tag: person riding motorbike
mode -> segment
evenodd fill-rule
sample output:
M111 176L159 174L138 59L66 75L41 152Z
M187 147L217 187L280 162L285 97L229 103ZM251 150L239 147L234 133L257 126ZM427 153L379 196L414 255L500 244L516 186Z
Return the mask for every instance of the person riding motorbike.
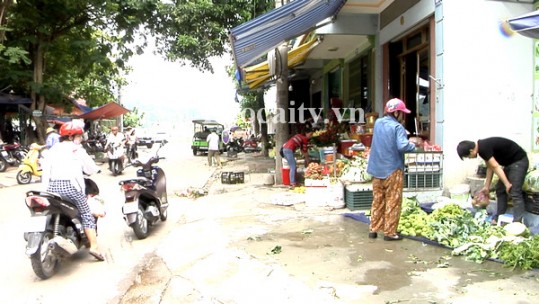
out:
M128 154L128 159L130 163L134 158L136 158L137 150L136 142L137 138L135 133L135 129L131 127L128 127L125 133L126 151L127 156Z
M117 156L113 154L113 152L110 148L110 147L114 147L118 149L120 151L122 151L122 156L121 154L120 159L124 157L123 153L125 141L125 138L123 134L124 133L118 132L118 127L114 125L111 129L111 132L107 137L105 148L107 152L108 158L109 170L112 171L113 158L114 159L118 158Z
M67 122L62 125L60 129L60 142L51 148L43 161L42 182L46 190L67 197L73 201L78 209L82 220L82 226L90 244L89 253L101 262L105 260L98 248L96 226L96 221L90 210L85 193L85 183L83 174L91 175L100 171L99 167L96 164L81 145L83 130L82 126L77 125L72 122Z

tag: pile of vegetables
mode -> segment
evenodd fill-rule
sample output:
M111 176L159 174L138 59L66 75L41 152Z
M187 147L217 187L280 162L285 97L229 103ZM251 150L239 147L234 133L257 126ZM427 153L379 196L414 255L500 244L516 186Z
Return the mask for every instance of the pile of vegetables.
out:
M363 183L368 182L372 180L372 176L367 173L367 169L368 159L363 157L356 156L352 159L344 169L341 177L341 181L346 182L359 183Z
M480 263L487 259L501 260L505 265L515 268L526 269L539 268L539 235L529 237L529 231L523 224L517 223L508 224L504 227L490 225L485 210L479 210L474 215L469 211L460 207L456 204L449 204L428 214L422 209L415 198L404 198L398 229L401 234L411 236L421 236L453 249L451 254L465 257L466 259Z

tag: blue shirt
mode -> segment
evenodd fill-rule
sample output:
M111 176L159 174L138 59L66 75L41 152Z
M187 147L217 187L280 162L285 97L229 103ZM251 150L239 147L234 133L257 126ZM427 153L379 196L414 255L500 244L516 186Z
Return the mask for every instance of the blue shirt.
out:
M60 135L54 132L50 132L46 139L46 147L49 149L55 144L59 142Z
M375 121L374 131L369 159L368 161L367 172L375 178L384 179L391 175L395 170L399 169L404 170L404 153L414 151L415 145L408 140L404 127L398 122L396 118L391 115L387 115Z

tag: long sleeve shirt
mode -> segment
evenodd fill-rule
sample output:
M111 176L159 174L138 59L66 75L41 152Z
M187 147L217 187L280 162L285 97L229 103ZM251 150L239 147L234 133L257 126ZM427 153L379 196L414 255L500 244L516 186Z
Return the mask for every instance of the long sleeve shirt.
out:
M289 149L293 151L297 150L299 148L303 153L307 153L308 149L308 139L305 135L301 134L296 134L287 141L283 146L283 148L285 148Z
M404 170L404 153L414 151L415 145L408 140L404 127L398 122L396 118L390 115L387 115L375 121L372 144L367 168L367 172L376 178L383 179L387 178L393 172L398 169Z
M83 173L91 175L99 171L99 168L81 145L77 145L70 141L65 141L54 145L49 151L43 160L42 167L42 182L45 190L47 189L50 181L53 180L68 180L79 190L84 193L85 189L85 185Z

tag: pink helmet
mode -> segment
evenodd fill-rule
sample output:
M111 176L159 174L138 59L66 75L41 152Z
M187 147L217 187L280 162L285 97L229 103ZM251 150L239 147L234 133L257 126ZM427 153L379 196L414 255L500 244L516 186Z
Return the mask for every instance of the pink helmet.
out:
M406 107L403 101L397 98L393 98L386 103L385 107L385 111L388 113L392 113L396 111L401 111L405 113L410 113L412 112L408 109Z

